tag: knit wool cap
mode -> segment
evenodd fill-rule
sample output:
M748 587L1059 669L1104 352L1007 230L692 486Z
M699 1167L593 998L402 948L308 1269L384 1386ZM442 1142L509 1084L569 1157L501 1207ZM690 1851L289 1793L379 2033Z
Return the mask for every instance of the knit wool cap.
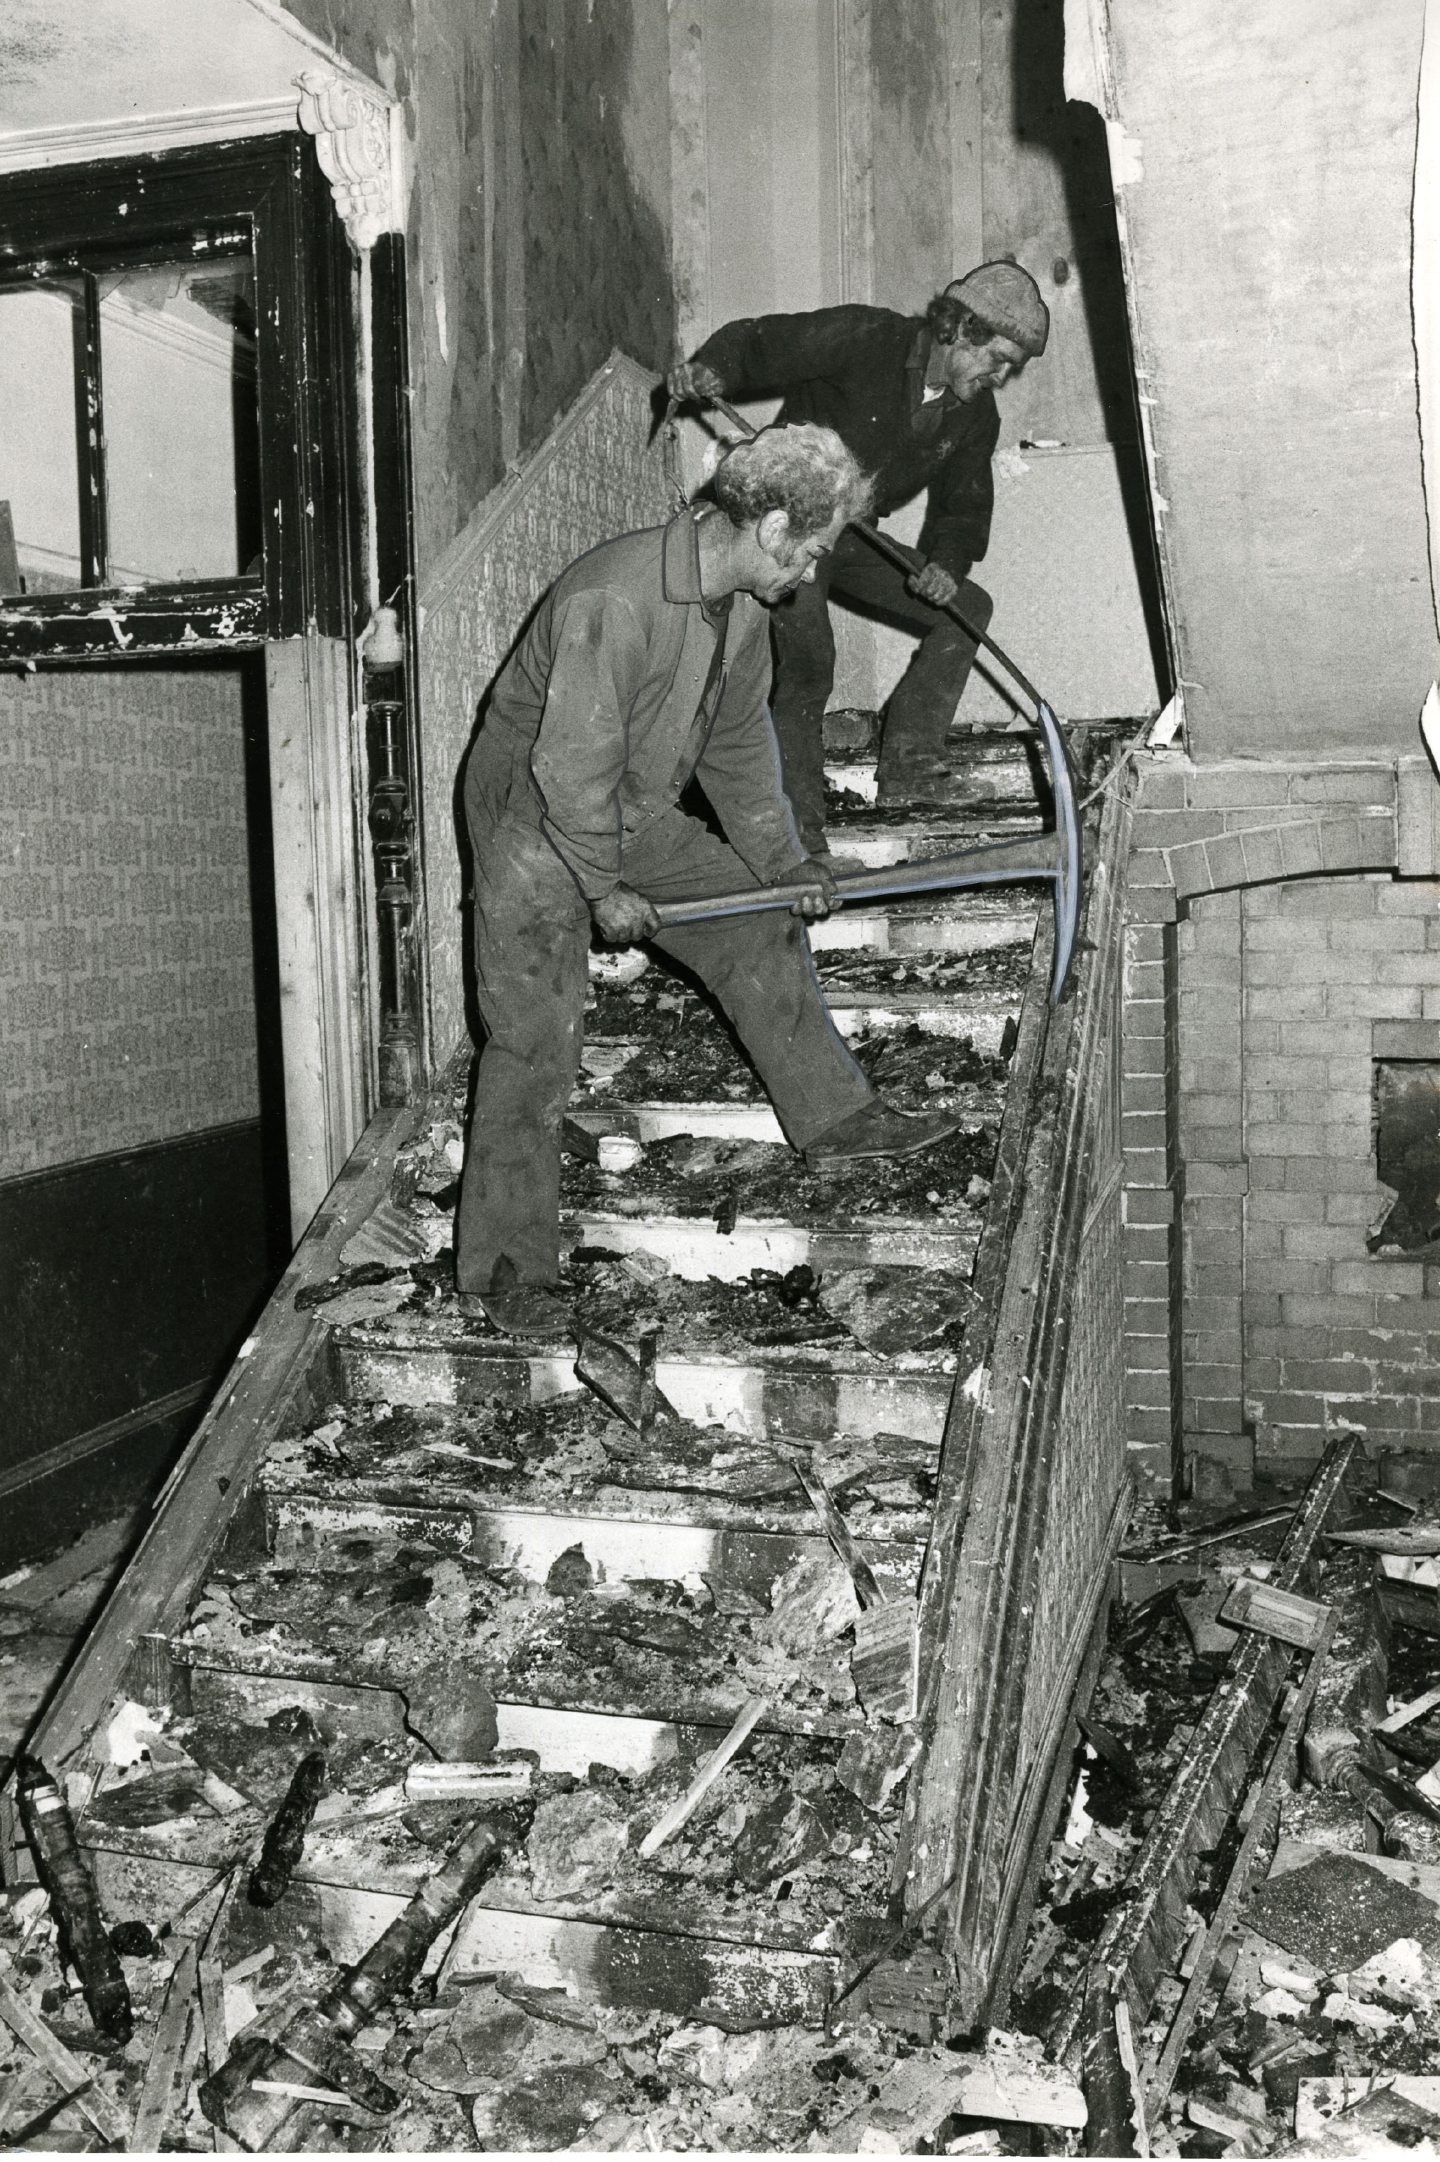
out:
M1049 311L1032 276L1011 261L1000 260L985 263L946 287L946 297L957 299L992 330L1012 340L1032 356L1043 354L1048 338Z

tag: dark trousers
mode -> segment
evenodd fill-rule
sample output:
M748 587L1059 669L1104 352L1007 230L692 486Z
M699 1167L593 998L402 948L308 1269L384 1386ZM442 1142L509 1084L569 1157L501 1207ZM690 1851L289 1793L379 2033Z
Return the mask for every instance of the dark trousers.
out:
M944 763L945 740L977 650L975 642L948 616L907 593L904 574L856 533L845 531L833 553L818 567L816 579L771 611L775 672L772 712L781 751L785 786L803 843L812 850L824 841L823 715L833 685L835 646L826 603L832 594L861 611L919 633L922 641L887 706L877 775L881 797L918 792ZM985 591L967 579L961 586L957 604L982 632L987 628L994 604Z
M485 1030L456 1228L457 1283L468 1295L492 1288L497 1263L506 1256L521 1283L554 1283L558 1274L561 1125L579 1070L590 933L589 911L573 879L536 822L535 798L524 763L487 750L482 736L467 773L465 801L475 866L474 955L478 1001ZM653 944L689 968L717 999L754 1064L790 1141L801 1148L869 1102L873 1090L834 1027L814 970L802 922L786 911L666 931ZM624 846L623 880L657 902L756 884L734 851L679 810L657 812Z

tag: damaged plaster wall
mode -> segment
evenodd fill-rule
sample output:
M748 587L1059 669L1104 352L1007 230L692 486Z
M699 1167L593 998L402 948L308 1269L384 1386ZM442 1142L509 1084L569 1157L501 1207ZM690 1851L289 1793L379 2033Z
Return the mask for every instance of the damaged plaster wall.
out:
M287 0L289 12L402 101L414 179L408 208L417 551L421 578L511 463L535 445L616 344L659 371L671 355L668 28L662 0L539 0L477 8L468 0Z
M991 548L976 574L996 599L995 633L1071 717L1109 717L1157 710L1166 666L1144 474L1139 452L1122 278L1103 126L1092 108L1065 102L1063 0L1010 1L904 10L904 27L855 0L848 9L853 80L863 59L867 93L862 126L848 109L849 171L873 171L869 217L874 291L848 295L918 313L934 289L980 260L1011 256L1034 275L1052 315L1048 351L1001 393L996 518ZM869 706L883 701L910 662L914 638L834 611L839 661L833 704ZM966 721L1008 719L1012 708L980 675L973 677L963 710ZM921 504L885 522L907 543L919 535Z
M1152 404L1157 480L1192 751L1200 759L1410 745L1418 705L1435 672L1410 311L1410 216L1423 0L1264 0L1183 0L1161 18L1135 0L1117 0L1109 11L1116 141L1124 151L1123 203L1142 385Z

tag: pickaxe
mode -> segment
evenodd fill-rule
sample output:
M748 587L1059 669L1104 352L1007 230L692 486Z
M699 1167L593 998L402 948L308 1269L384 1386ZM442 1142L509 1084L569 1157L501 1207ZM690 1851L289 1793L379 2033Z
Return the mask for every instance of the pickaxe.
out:
M1056 713L991 636L970 624L957 606L946 602L939 607L999 660L1032 706L1046 747L1055 811L1055 829L1042 836L993 843L913 862L836 875L834 886L841 903L1044 878L1052 885L1055 927L1051 998L1056 1003L1063 995L1073 961L1083 889L1083 851L1073 772ZM661 928L793 906L795 887L770 886L655 905ZM867 523L855 521L852 529L909 575L918 565L903 546ZM757 432L723 398L710 400L747 436Z

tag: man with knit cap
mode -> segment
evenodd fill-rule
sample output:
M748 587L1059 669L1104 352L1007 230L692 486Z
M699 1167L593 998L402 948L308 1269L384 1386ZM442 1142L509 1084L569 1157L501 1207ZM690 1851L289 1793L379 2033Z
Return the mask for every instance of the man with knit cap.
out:
M671 394L683 400L784 393L781 422L818 422L834 429L875 481L875 512L884 516L927 489L927 510L909 578L848 529L809 585L771 613L775 674L772 706L787 791L804 847L813 854L825 851L822 722L833 681L835 651L827 604L829 596L919 634L921 643L887 710L877 775L882 805L943 800L947 736L977 645L942 608L953 600L978 631L987 627L993 602L968 574L988 547L993 501L992 459L1000 427L994 394L1046 348L1050 315L1030 274L1008 260L985 263L944 288L920 318L859 304L733 321L717 331L667 377Z

